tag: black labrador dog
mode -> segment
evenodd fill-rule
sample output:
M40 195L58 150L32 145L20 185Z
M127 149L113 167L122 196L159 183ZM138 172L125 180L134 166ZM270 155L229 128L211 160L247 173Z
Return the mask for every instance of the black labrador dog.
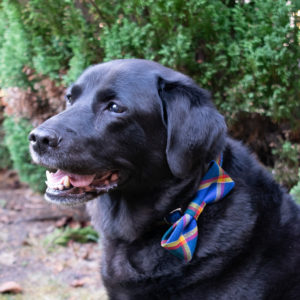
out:
M227 136L224 119L213 106L208 92L198 87L189 77L151 61L131 59L113 61L89 67L66 92L67 109L43 123L29 135L31 152L34 161L56 172L47 172L48 188L45 195L46 200L56 204L73 205L89 201L88 206L94 224L101 233L103 248L101 272L110 299L265 299L276 300L300 299L300 210L291 198L256 160L243 145ZM191 261L185 262L161 247L161 238L170 226L164 221L170 212L179 207L183 212L194 197L200 182L209 165L221 152L223 156L223 168L235 182L235 187L227 196L217 202L207 206L198 219L198 239L195 253Z

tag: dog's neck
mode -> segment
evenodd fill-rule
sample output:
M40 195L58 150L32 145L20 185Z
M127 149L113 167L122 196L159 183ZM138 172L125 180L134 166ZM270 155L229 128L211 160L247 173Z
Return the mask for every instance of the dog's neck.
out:
M197 192L199 184L208 166L204 165L198 170L197 170L188 177L184 179L179 179L172 176L162 179L157 186L150 186L147 188L141 189L137 192L126 191L116 191L99 197L96 201L92 201L88 206L89 211L91 212L93 224L107 237L111 237L130 242L135 240L151 228L156 227L158 223L165 229L167 224L163 224L163 220L169 213L175 209L180 208L184 211Z
M207 170L208 165L206 163L189 175L186 179L179 179L173 176L166 177L160 180L158 185L146 185L137 191L135 189L123 191L119 190L104 195L89 203L88 209L92 217L93 224L102 234L107 239L117 239L129 243L138 239L144 234L152 230L161 231L162 236L169 226L163 223L164 218L173 210L179 208L185 211L188 205L193 199L197 191L202 178ZM226 152L231 152L230 146L224 150L223 161L223 167L235 181L239 182L241 180L240 169L235 167L235 165L228 170L227 169L231 162L226 159L240 154L234 153L227 155ZM228 201L222 200L206 209L204 216L201 216L200 221L205 219L205 225L210 226L208 223L212 221L213 224L220 207L226 207ZM249 166L242 166L246 169L250 166L251 162L249 160ZM235 188L235 193L239 190ZM157 224L161 224L158 229Z

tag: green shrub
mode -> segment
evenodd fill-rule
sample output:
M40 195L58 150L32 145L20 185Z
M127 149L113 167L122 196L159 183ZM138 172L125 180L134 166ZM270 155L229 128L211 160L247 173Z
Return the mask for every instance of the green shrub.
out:
M231 0L142 0L127 0L121 1L101 0L85 1L55 0L51 1L35 0L22 1L12 0L2 0L0 4L0 87L30 87L34 91L34 81L44 76L28 76L24 73L29 69L55 80L59 84L70 84L88 65L119 58L143 58L155 60L190 75L200 85L212 91L214 100L218 108L230 119L242 111L267 116L278 122L287 119L294 125L300 117L299 99L300 95L300 71L297 60L300 56L299 37L299 30L297 26L291 26L291 16L299 9L299 1L288 2L284 0L235 1ZM20 140L8 136L9 148L14 165L19 171L23 179L33 183L37 179L36 188L41 184L39 169L34 166L28 172L29 156L16 154ZM27 133L19 131L19 138L25 148ZM12 120L7 122L9 128L13 128ZM300 23L295 14L295 24Z
M288 118L295 121L300 115L298 101L300 94L299 70L297 57L300 57L298 26L290 27L292 13L298 11L293 0L289 6L285 0L250 1L248 4L243 1L205 0L144 0L106 1L79 2L67 0L54 1L30 0L21 6L18 1L3 0L0 9L0 86L23 86L28 84L21 69L26 65L34 69L39 73L69 85L87 65L111 59L136 57L156 60L166 65L180 70L190 75L202 86L212 91L217 106L230 117L241 111L257 112L277 120Z
M298 154L300 150L300 145L293 144L289 141L285 141L281 140L280 144L272 150L272 154L274 155L275 159L275 164L273 169L273 173L276 180L280 183L288 188L290 188L296 184L298 180L298 176L297 175L299 163L298 162Z
M7 146L5 145L4 138L4 132L2 127L0 124L0 169L5 169L11 167L12 162L11 161L9 152Z
M72 240L80 243L97 242L99 238L99 237L98 233L90 226L86 226L88 227L78 228L72 228L68 227L60 229L56 228L53 232L46 237L44 241L45 244L50 246L57 245L65 246L69 243L68 242Z
M183 71L191 75L200 85L213 91L215 101L218 107L230 117L239 111L254 112L269 116L276 120L288 117L294 118L300 115L298 102L300 87L298 62L295 58L300 56L300 52L297 37L298 27L290 28L290 14L297 9L282 0L251 1L247 5L242 1L211 1L205 0L177 1L173 0L161 1L148 0L144 1L124 1L118 12L119 17L115 19L115 23L106 25L101 35L101 45L104 49L105 59L136 57L154 59L166 65Z
M50 76L51 79L59 80L63 80L60 75L60 71L67 70L67 74L64 78L64 82L68 84L76 79L77 76L92 62L94 46L93 47L92 31L84 17L83 13L80 9L76 8L74 2L69 0L47 2L38 0L31 0L28 4L28 8L26 12L23 16L24 22L26 22L28 30L32 39L33 49L33 66L36 71L41 74Z
M96 60L96 49L97 41L93 36L93 26L87 22L82 11L76 7L74 2L69 0L55 1L30 0L24 5L15 0L14 1L4 0L0 5L0 84L1 88L14 86L25 87L31 84L22 70L26 66L32 68L39 74L46 75L59 82L63 81L68 84L72 81L91 63ZM61 76L67 72L66 77Z
M3 0L1 4L2 8L0 11L0 86L2 87L16 86L23 87L29 85L26 76L22 71L23 67L29 62L30 51L29 50L29 37L24 29L24 25L21 20L21 9L19 4L15 1Z
M32 164L31 159L29 152L29 145L27 137L32 128L32 127L28 121L24 119L17 121L10 117L7 117L4 122L3 126L6 134L5 137L5 143L9 151L11 159L12 160L14 169L16 169L20 177L21 181L28 183L31 188L36 191L43 192L45 189L45 169L39 166Z
M298 204L300 204L300 167L299 169L298 176L299 180L298 178L298 183L292 188L290 192L291 194L295 199Z

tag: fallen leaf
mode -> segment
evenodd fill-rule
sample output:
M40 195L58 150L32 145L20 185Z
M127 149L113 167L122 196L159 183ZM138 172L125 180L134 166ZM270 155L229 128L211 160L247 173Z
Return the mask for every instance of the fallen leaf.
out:
M55 227L60 228L66 225L68 220L68 217L64 217L60 218L57 222L56 220Z
M85 279L76 279L74 280L69 284L73 287L80 287L84 286L85 283Z
M12 293L16 294L18 293L22 293L23 289L22 288L18 283L11 281L7 282L5 282L0 285L0 293Z
M55 267L54 268L55 273L59 273L63 271L64 269L64 265L61 263L56 263Z
M28 239L24 239L22 242L22 246L32 246L32 244Z

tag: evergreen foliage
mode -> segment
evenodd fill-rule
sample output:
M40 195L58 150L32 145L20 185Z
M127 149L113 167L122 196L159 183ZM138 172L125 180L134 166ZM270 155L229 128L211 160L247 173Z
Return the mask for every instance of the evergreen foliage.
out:
M299 172L298 177L299 175L299 180L297 184L297 185L294 186L291 190L291 194L299 205L300 203L300 169L299 167Z
M297 26L291 27L291 16L297 9L293 0L289 6L285 0L246 1L204 0L166 0L84 1L56 0L52 1L30 0L21 5L18 1L3 0L0 9L0 86L22 86L29 84L22 70L24 66L29 66L41 74L66 84L70 84L87 65L118 58L127 58L136 57L156 60L167 66L180 70L190 75L202 86L212 91L215 102L220 110L230 116L240 111L255 112L269 116L276 120L287 118L297 119L300 114L298 102L300 86L298 60L300 54Z
M13 164L14 169L17 170L21 180L29 184L29 185L33 190L41 192L45 191L45 169L39 166L32 164L30 154L29 155L28 136L29 132L33 129L29 122L24 119L17 121L10 117L7 117L3 125L6 133L5 138L5 143L9 151Z
M34 90L34 80L38 80L39 76L32 80L25 74L28 67L40 75L49 77L58 83L68 85L89 65L117 58L144 58L154 60L190 75L197 83L211 91L215 102L219 110L230 118L240 111L259 114L270 117L277 122L288 118L294 124L300 117L299 98L300 94L299 61L300 53L296 11L300 8L299 1L271 0L244 1L224 0L126 0L122 1L100 0L81 1L61 0L46 1L40 0L2 0L0 4L0 88L17 86ZM26 132L9 136L13 127L13 120L9 119L6 124L8 146L15 166L26 176L40 176L39 172L35 175L36 166L30 172L26 171L28 159L24 152L18 154L15 144L21 147L27 147ZM21 121L15 124L16 128L27 125ZM33 177L28 182L35 182Z
M28 82L26 76L22 71L23 67L28 63L30 54L29 53L29 38L24 28L21 18L21 9L19 4L16 1L2 0L2 8L0 11L0 87L17 86L24 87L28 85Z
M3 169L5 169L11 167L11 161L9 152L7 146L5 145L4 138L4 132L2 127L0 125L0 170Z
M71 241L75 241L79 243L83 243L98 242L99 238L99 237L98 233L90 226L86 226L88 227L78 228L72 228L68 227L64 228L57 228L44 239L44 244L48 246L52 247L56 245L65 246Z
M289 141L285 141L281 140L281 141L277 147L273 149L272 153L275 158L275 163L273 169L273 174L276 180L290 189L298 182L298 170L299 166L298 162L300 150L300 145L293 144Z
M105 60L116 58L138 57L156 60L168 66L188 73L202 86L212 91L214 96L215 102L220 109L229 116L240 111L255 112L269 116L276 120L288 117L299 117L299 107L298 103L300 87L298 62L296 58L300 55L297 37L297 27L291 28L290 23L290 17L293 9L292 5L286 5L286 1L250 1L247 5L241 1L214 1L202 0L176 1L149 0L145 1L126 1L119 12L119 17L114 24L106 26L101 37L101 44L104 49Z

